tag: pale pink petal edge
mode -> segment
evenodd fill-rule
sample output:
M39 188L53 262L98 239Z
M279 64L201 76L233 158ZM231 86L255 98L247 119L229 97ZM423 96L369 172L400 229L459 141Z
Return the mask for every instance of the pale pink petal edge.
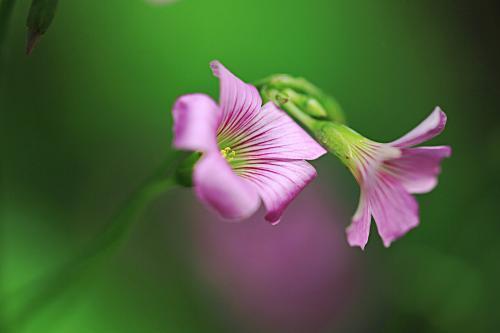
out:
M358 208L352 219L351 224L346 228L346 232L348 244L352 247L357 246L364 250L369 238L370 229L371 221L371 213L370 209L369 204L365 199L363 193L361 193Z
M432 113L423 121L419 125L402 137L388 144L395 147L410 147L431 139L441 133L444 129L446 124L447 118L446 114L442 111L440 107L436 107Z

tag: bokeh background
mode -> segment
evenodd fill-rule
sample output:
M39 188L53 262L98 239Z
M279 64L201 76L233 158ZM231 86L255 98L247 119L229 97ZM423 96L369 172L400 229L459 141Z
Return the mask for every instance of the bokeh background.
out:
M25 21L30 1L16 1L0 73L1 197L0 308L4 321L15 304L23 302L22 289L64 262L97 235L118 205L161 163L170 150L171 126L170 108L177 96L190 92L206 92L217 98L218 85L207 64L216 58L247 82L276 72L304 76L337 98L353 128L378 141L391 141L408 131L439 105L448 115L447 130L431 143L452 145L453 157L444 162L439 186L431 193L419 196L422 225L385 250L374 228L365 252L347 246L343 231L357 205L358 190L353 178L331 155L316 162L320 177L293 203L278 227L270 226L259 216L238 225L222 222L201 207L190 190L177 190L164 195L150 206L120 250L99 269L15 327L17 332L143 332L494 332L500 328L500 223L498 215L500 158L498 8L488 1L254 0L181 0L171 5L156 5L140 0L62 1L52 26L30 58L24 55Z

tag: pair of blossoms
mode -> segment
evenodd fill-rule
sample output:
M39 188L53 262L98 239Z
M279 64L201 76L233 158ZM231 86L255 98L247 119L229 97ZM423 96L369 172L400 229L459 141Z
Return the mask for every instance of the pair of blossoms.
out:
M273 224L278 223L285 208L317 175L315 169L307 160L317 159L329 151L339 158L352 173L360 186L360 198L358 207L346 232L349 245L364 248L368 240L372 215L385 247L419 224L418 204L412 194L429 192L436 186L441 160L452 153L449 146L419 147L415 146L436 136L445 128L446 114L437 108L417 127L399 139L389 143L380 143L367 139L342 123L341 117L337 115L337 121L325 120L310 110L323 110L317 99L306 99L306 107L301 107L304 97L295 93L293 89L279 90L283 81L275 80L278 90L268 95L267 87L261 89L262 96L271 101L264 104L257 88L240 80L220 63L215 61L210 64L214 75L220 79L220 99L218 104L205 94L192 94L181 96L173 107L174 129L173 145L177 149L197 152L192 172L192 184L199 199L227 220L239 220L247 218L257 211L262 200L267 212L264 218ZM287 112L304 126L310 135L290 117Z

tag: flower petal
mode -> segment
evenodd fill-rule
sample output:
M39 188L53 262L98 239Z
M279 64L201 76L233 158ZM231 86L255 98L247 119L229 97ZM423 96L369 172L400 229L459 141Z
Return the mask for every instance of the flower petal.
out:
M402 149L402 156L398 159L387 161L386 164L391 172L399 179L406 190L410 193L425 193L431 191L437 184L437 177L441 171L440 164L442 159L451 156L451 148L448 146L437 146L433 147L428 147L406 148Z
M313 139L296 123L283 111L278 108L272 102L268 102L260 111L248 124L242 126L240 136L235 138L235 142L231 143L231 147L238 152L238 156L245 159L274 159L313 160L325 154L326 150L322 147Z
M351 223L346 230L347 238L348 242L350 246L358 246L364 250L366 244L367 244L369 236L371 220L371 212L369 206L369 202L365 198L365 196L362 191L360 195L360 199L357 211L353 217Z
M213 100L209 96L202 94L191 94L182 96L177 100L173 108L174 130L174 135L173 144L175 148L189 150L206 152L211 151L218 151L216 134L220 118L220 110Z
M218 133L219 137L226 137L230 138L240 132L241 126L247 123L257 115L261 108L262 102L260 95L255 87L242 81L225 68L219 61L214 61L210 64L214 74L220 79L220 99L219 104L222 111L222 117Z
M260 200L257 191L251 183L235 174L226 161L218 152L206 153L195 166L193 176L195 191L200 200L217 211L224 219L237 220L244 219L252 215L258 208L260 204Z
M431 139L439 134L444 130L447 118L445 113L437 106L432 113L422 122L415 128L402 137L397 140L390 143L390 145L397 147L410 147Z
M419 224L418 205L414 197L407 192L397 179L388 174L381 172L377 176L376 182L373 185L366 193L372 214L377 225L378 231L386 247L389 247L392 241L402 236L411 229L415 227Z
M306 186L315 178L316 174L315 168L307 162L303 161L291 161L266 160L262 161L254 161L248 164L237 171L241 172L241 176L247 179L255 185L259 194L263 201L268 212L264 218L273 224L277 224L284 210L287 206L301 191Z

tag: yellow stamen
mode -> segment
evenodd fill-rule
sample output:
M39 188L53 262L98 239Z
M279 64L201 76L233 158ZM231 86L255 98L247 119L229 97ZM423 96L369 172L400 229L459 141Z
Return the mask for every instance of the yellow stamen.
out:
M236 151L232 150L232 148L230 147L226 147L220 151L222 156L229 162L233 160L236 156Z

